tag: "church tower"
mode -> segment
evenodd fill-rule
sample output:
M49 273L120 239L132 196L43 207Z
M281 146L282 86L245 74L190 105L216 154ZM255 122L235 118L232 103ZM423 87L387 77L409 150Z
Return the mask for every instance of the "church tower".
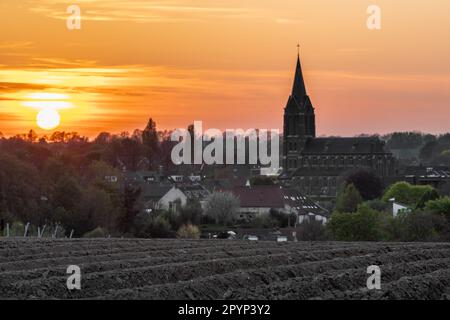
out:
M283 146L283 161L284 171L288 173L293 172L298 168L298 160L308 139L316 137L315 118L315 112L309 97L307 94L302 71L299 53L296 68L292 91L284 111L284 123Z

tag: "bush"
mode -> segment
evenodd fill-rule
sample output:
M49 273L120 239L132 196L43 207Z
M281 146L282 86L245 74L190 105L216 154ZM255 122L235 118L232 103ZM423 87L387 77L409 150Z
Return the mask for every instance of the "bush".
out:
M377 211L381 212L385 212L388 208L388 204L385 202L381 200L377 199L373 200L367 201L363 204L367 205L370 208Z
M363 199L361 196L359 192L353 184L350 184L345 188L343 192L340 193L336 201L336 211L341 212L356 212L359 204L363 203Z
M425 208L426 204L430 201L435 200L440 198L439 193L434 189L430 189L425 192L420 199L416 207L416 209L421 209Z
M435 189L430 186L420 186L412 185L406 182L397 182L389 187L383 196L382 200L386 202L393 198L397 201L404 204L412 207L416 207L426 192L431 192Z
M275 221L276 221L277 226L281 228L285 228L290 226L294 226L297 218L297 215L293 213L291 214L286 214L282 212L280 212L274 209L271 209L269 214L269 218L270 218Z
M200 237L200 231L198 227L191 224L187 224L189 225L185 225L181 226L177 233L177 237L183 239L199 239Z
M154 217L146 213L141 213L136 216L134 224L134 233L136 237L143 238L167 238L176 237L168 217L173 215L169 213L165 212L157 217Z
M202 208L199 202L197 201L188 201L188 203L184 206L180 208L178 213L179 217L178 222L183 225L186 224L192 224L197 225L201 223L202 213ZM179 228L175 228L173 229L177 229Z
M305 220L297 229L297 239L301 241L326 241L328 238L326 228L320 221L312 220Z
M434 222L433 215L428 212L420 212L404 213L400 214L394 219L396 227L398 228L396 231L397 240L410 242L415 241L433 241L438 239L438 235L434 227Z
M106 229L99 227L97 227L97 228L91 231L84 234L83 237L84 238L105 238L108 236L108 232Z
M15 237L23 237L25 228L25 225L21 222L15 222L11 225L10 230L10 236Z
M450 222L450 198L448 197L445 197L427 202L425 206L426 210L432 212L432 213L445 216L448 221Z
M383 223L383 214L377 211L373 210L363 204L358 209L356 213L341 213L337 212L333 213L327 226L335 240L342 241L382 241L384 236L382 227Z
M252 220L250 224L251 228L256 228L258 229L262 228L267 229L276 228L280 227L279 223L280 222L269 215L260 215L258 216Z
M152 223L150 226L150 236L154 238L169 238L174 237L174 233L169 222L164 218L162 217L157 217Z
M386 226L387 240L392 241L403 241L407 242L422 241L424 242L429 241L446 241L450 240L450 226L447 220L443 216L424 211L418 211L410 213L400 213L396 218L391 217Z

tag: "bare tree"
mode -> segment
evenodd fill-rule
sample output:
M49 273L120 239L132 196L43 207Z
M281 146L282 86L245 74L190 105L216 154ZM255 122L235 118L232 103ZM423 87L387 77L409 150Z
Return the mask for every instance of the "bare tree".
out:
M217 224L221 224L225 225L233 219L239 208L240 204L238 198L234 196L231 192L213 192L208 198L206 202L205 211L206 215L211 218L214 219Z

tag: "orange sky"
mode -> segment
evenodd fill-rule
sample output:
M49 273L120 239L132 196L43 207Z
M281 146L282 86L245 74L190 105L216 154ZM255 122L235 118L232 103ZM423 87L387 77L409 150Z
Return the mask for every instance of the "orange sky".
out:
M55 108L62 117L58 130L75 131L93 137L100 131L121 132L145 127L147 117L154 117L160 129L184 127L195 120L204 120L204 127L227 128L281 128L283 110L291 88L295 64L297 41L301 43L301 56L307 89L316 108L319 135L346 135L412 130L436 133L449 131L450 101L450 2L446 0L340 0L301 1L297 0L136 0L1 0L0 8L0 132L10 135L33 129L42 134L47 133L36 125L36 116L41 108ZM382 8L382 30L372 32L366 28L367 6L377 4ZM66 8L72 4L78 4L82 11L82 29L71 31L66 28Z

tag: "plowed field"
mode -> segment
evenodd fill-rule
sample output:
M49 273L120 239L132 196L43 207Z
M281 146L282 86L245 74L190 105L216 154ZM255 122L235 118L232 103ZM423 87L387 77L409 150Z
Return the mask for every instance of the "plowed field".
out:
M270 299L448 299L450 295L450 243L362 243L300 242L296 243L254 242L210 240L140 240L136 239L68 240L0 239L0 299ZM66 283L69 276L66 272L69 265L78 265L81 270L81 290L68 291ZM366 283L368 276L367 267L371 265L378 265L381 269L381 290L367 290Z

